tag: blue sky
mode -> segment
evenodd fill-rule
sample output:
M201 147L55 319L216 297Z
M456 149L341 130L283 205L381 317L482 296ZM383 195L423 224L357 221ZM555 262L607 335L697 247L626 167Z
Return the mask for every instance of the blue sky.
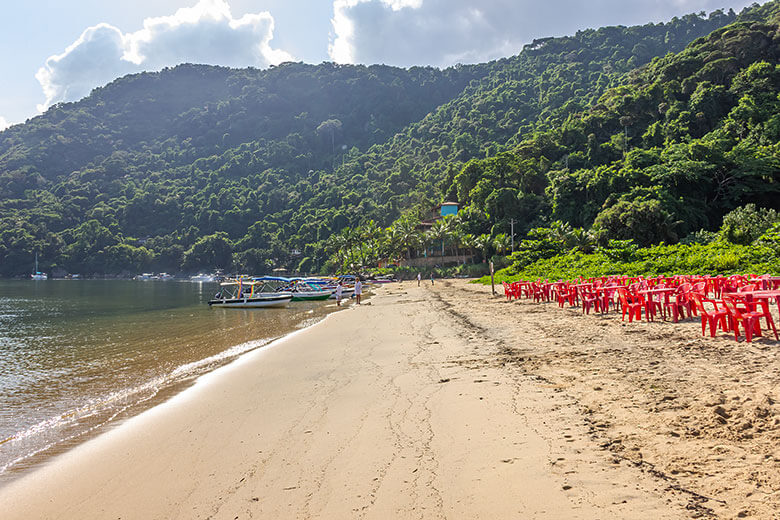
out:
M263 67L283 61L362 63L382 63L401 66L422 65L445 66L489 60L518 53L524 44L538 37L566 35L585 28L619 24L630 25L662 21L688 13L733 8L738 11L753 2L746 0L283 0L21 0L3 0L0 22L0 128L35 116L55 102L79 100L93 88L128 73L162 68L184 62L210 63L238 67Z

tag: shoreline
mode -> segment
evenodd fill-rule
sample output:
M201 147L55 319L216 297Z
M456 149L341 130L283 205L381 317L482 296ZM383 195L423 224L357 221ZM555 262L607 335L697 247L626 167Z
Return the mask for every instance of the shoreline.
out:
M168 366L165 372L155 374L153 379L135 381L133 386L105 387L103 395L76 408L66 409L59 415L49 417L18 431L0 444L0 448L11 446L15 442L19 442L23 448L13 447L18 453L18 458L8 458L0 477L0 489L36 471L62 455L115 429L127 422L191 390L203 377L241 360L244 356L267 348L278 341L318 323L339 310L335 306L323 301L324 305L318 305L313 315L291 319L288 326L272 331L270 335L226 345L223 350L204 353L205 357L194 359L184 359L181 364ZM128 404L115 411L107 407L117 400L117 396L127 396ZM29 444L28 435L50 436L45 445L37 439L38 444ZM64 418L74 423L60 425ZM14 451L7 451L5 455L12 454L16 455ZM88 415L81 410L91 409ZM20 451L25 447L24 443L28 443L26 451ZM234 309L226 311L235 315ZM80 423L80 429L73 428Z
M500 351L492 339L451 312L445 295L464 286L441 281L435 285L388 284L363 305L330 314L315 325L294 332L201 377L189 389L51 461L47 465L0 489L4 518L249 518L385 518L389 517L554 518L678 518L684 514L684 501L658 491L655 479L630 467L613 465L588 439L586 426L571 403L550 384L487 361ZM489 289L482 294L490 304Z

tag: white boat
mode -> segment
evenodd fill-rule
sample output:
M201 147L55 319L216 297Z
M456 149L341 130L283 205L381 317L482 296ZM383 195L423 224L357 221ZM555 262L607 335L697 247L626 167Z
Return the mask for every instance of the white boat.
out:
M287 285L283 286L281 290L291 292L293 296L292 301L320 301L329 299L336 289L331 289L323 285L316 284L307 279L297 278L286 279L281 277L263 277L259 280L267 280L286 281Z
M38 269L38 256L36 252L35 259L35 269L33 273L31 275L31 279L34 280L47 280L49 276L45 273L40 272Z
M269 287L262 281L247 281L239 280L220 283L221 289L207 304L212 307L243 308L286 307L293 297L292 293L276 291Z
M342 299L348 299L353 297L355 289L352 287L342 286L342 296L341 294ZM330 299L336 299L337 297L335 292L335 288L334 287L334 292L330 297Z
M336 299L336 289L338 285L338 279L334 278L324 278L310 277L303 280L311 286L331 292L329 299ZM342 279L342 299L348 299L352 297L354 293L354 286L347 285Z
M189 280L192 282L201 283L209 283L218 281L216 275L200 273L196 275L190 276Z

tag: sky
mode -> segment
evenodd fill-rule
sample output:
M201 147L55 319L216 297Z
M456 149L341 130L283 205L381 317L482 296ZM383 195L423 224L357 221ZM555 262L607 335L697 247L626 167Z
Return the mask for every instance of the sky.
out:
M477 63L515 54L535 38L574 34L577 30L612 25L631 25L665 21L688 13L732 8L738 12L753 0L130 0L0 0L0 130L40 114L54 103L79 100L95 88L126 74L154 70L187 62L230 66L263 68L286 61L356 63L367 64L380 63L405 67L424 64L443 68L458 63Z

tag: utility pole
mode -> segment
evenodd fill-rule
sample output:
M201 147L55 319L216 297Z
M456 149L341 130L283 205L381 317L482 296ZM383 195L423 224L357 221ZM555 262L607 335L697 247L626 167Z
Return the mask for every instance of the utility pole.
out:
M510 235L511 239L511 251L513 254L514 250L514 220L513 217L510 221L511 231Z

